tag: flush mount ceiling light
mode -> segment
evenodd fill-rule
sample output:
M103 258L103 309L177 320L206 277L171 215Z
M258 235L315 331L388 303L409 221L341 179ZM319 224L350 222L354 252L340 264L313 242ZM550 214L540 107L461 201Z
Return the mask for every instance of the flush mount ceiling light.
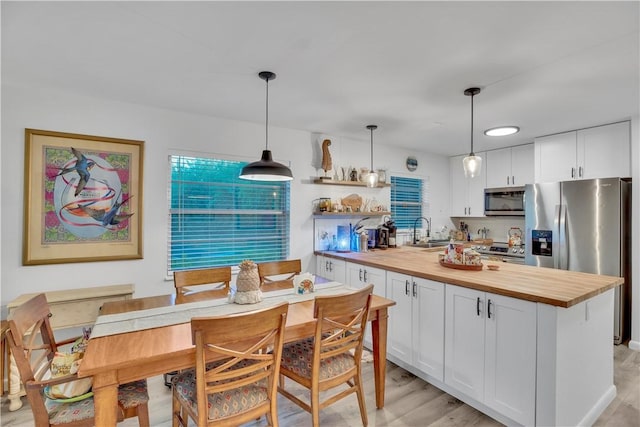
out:
M261 160L250 163L243 168L239 177L242 179L260 181L287 181L293 179L291 170L286 166L280 163L273 161L271 152L268 148L268 82L276 77L275 73L268 71L262 71L257 75L262 79L266 81L266 109L265 132L265 150L263 150Z
M376 187L378 183L378 175L375 171L373 167L373 130L377 129L377 125L367 125L366 128L370 130L371 136L371 146L370 150L371 158L370 170L366 178L366 186L372 188Z
M471 150L469 155L463 159L463 165L464 169L465 177L472 178L478 175L481 169L482 163L482 158L474 154L473 147L473 97L479 93L480 93L481 89L476 87L472 87L474 88L469 88L464 91L464 94L471 97Z
M500 126L502 127L497 127L485 130L484 134L488 136L506 136L514 134L520 131L519 127L515 126Z

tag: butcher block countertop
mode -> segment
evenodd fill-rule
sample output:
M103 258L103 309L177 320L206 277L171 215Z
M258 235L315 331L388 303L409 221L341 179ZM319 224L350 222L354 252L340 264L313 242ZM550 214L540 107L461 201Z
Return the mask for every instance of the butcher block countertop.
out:
M535 302L567 308L621 285L624 281L623 277L607 276L499 262L483 260L485 268L480 271L459 270L441 266L438 261L438 252L442 252L442 248L431 249L406 247L384 249L376 249L366 252L355 252L341 253L330 251L317 251L315 255L321 255L418 277ZM493 271L486 269L487 264L499 265L499 270Z

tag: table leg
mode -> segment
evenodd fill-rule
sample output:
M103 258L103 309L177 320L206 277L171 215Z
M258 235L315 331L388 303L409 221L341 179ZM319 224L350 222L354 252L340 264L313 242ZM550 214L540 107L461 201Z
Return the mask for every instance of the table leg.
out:
M115 427L117 423L118 413L118 405L117 400L118 386L116 372L110 372L108 373L95 375L93 378L93 384L92 389L94 393L95 417L95 425L103 427Z
M388 313L387 308L379 309L376 317L372 322L373 359L374 365L374 374L376 398L376 405L378 409L384 408L385 390L386 366L387 340L387 325Z

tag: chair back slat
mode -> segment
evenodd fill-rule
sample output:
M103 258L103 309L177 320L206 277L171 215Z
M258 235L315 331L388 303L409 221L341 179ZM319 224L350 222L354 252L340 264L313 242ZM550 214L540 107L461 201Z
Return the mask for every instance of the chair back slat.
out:
M286 260L262 263L258 263L258 270L261 286L266 286L289 281L296 275L301 273L301 259L295 259L293 260ZM290 286L293 286L292 282Z
M206 416L209 412L207 408L208 395L247 386L258 381L266 381L265 385L270 400L264 404L265 412L274 411L277 391L277 375L281 361L282 349L288 304L285 302L270 308L255 311L223 316L196 318L191 319L192 340L196 347L196 376L198 425L207 425L213 421ZM233 422L238 424L255 419L255 413L249 413L244 420L240 414Z
M373 284L347 295L325 296L319 296L315 298L314 309L314 315L317 320L314 351L314 359L323 360L355 349L355 357L360 359L362 351L363 338L369 311Z
M25 385L32 381L41 381L45 373L49 371L51 362L57 349L49 319L51 314L45 294L39 294L16 308L8 317L9 327L7 337L21 380ZM30 387L25 387L28 401L32 409L36 426L49 425L49 418L44 401L44 397L41 390Z
M176 292L176 303L179 304L189 302L200 301L208 299L225 298L229 293L231 277L231 266L205 269L181 271L174 271L174 284Z

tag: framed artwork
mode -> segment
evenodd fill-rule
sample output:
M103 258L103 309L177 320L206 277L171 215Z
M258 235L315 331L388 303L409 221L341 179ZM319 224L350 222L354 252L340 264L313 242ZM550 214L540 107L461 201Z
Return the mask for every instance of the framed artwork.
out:
M25 164L23 258L23 265L29 265L135 259L143 258L142 242L143 170L144 141L140 141L29 129L25 129Z

